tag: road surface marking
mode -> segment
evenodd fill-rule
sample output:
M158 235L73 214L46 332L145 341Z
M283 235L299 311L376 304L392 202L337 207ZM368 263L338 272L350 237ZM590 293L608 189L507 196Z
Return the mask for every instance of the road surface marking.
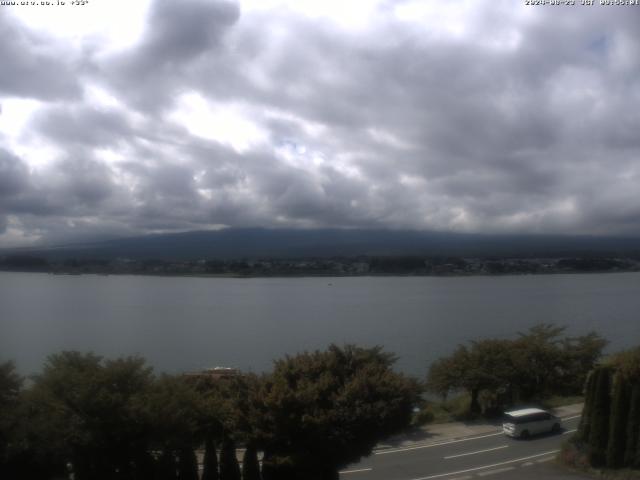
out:
M559 417L563 420L569 420L577 418L579 418L583 415L581 414L577 414L579 415L575 415L568 417Z
M500 432L484 435L471 437L435 443L410 447L403 448L389 449L380 451L373 453L376 455L381 455L414 450L439 446L468 441L490 437L504 434L501 430ZM576 416L565 417L561 417L562 420L570 420L581 417L581 415L574 415ZM577 430L571 430L564 433L571 433Z
M347 474L360 473L365 472L372 471L372 468L366 468L362 469L358 469L352 470L340 471L339 474Z
M503 432L494 433L486 435L467 438L437 443L430 444L391 450L386 450L375 452L375 455L380 455L401 452L433 447L450 444L463 442L500 435L503 435Z
M473 452L466 453L448 456L445 456L444 459L449 459L461 457L471 455L487 452L501 449L508 448L508 445L504 445L502 446L496 447Z
M506 467L500 469L492 470L485 472L478 473L478 476L484 476L496 474L508 471L513 470L516 468L514 467Z
M550 461L554 459L554 457L546 457L548 458L544 458L536 460L536 463L542 463Z
M469 476L460 477L456 477L449 480L469 480L473 478L473 477L469 475Z
M381 455L401 452L434 447L456 443L470 441L504 434L501 430L500 432L484 435L471 437L435 443L410 447L402 448L390 449L379 451L374 453L374 455ZM581 417L581 415L577 415L569 417L561 417L562 420L569 420ZM571 430L564 433L571 433L577 430Z
M570 430L563 432L563 435L569 434L577 431L577 429L572 429L574 430Z
M434 475L412 479L413 480L428 480L453 475L461 474L484 469L496 467L522 461L553 454L557 453L561 450L555 450L538 454L511 460L494 464L486 465L458 471Z
M522 467L526 467L534 465L534 462L526 462L521 465Z

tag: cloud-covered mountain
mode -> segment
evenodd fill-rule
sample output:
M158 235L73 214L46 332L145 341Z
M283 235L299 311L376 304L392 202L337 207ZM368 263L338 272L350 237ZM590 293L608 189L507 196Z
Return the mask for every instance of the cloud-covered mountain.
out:
M216 231L199 231L116 239L100 242L67 245L41 249L10 249L0 250L0 255L21 254L57 259L77 258L108 259L121 258L140 259L187 260L204 259L314 258L368 256L493 256L501 257L522 256L630 255L640 255L640 238L611 238L580 236L550 236L459 234L417 231L317 229L313 230L285 229L254 229L227 229Z

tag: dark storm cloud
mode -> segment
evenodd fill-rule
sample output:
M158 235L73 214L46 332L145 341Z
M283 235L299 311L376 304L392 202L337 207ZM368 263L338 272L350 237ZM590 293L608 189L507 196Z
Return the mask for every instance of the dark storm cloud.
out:
M5 95L34 98L42 100L67 99L77 97L81 91L74 69L73 54L51 39L28 30L22 26L14 25L8 15L0 12L0 73L0 95Z
M180 87L191 63L205 56L214 57L224 35L239 18L239 9L237 4L227 1L190 0L183 2L177 2L170 0L155 0L152 4L147 23L146 32L140 44L129 52L108 60L102 67L107 78L120 88L123 95L141 108L154 110L171 101L175 89Z
M195 0L180 2L155 0L149 12L145 32L139 42L127 50L83 57L82 80L110 92L121 104L112 108L93 104L89 96L71 103L47 105L34 114L26 137L53 144L62 152L50 167L30 170L8 148L0 158L0 215L22 215L23 228L61 239L65 231L89 235L196 229L211 226L387 227L496 232L640 234L640 143L636 128L640 123L640 9L594 7L569 10L539 9L526 14L510 2L468 4L473 11L462 16L463 33L447 32L446 21L400 21L392 11L404 1L382 2L371 24L360 29L347 29L326 19L305 17L290 9L243 12L232 2ZM182 94L193 94L222 108L231 105L265 135L263 139L243 148L201 137L170 115L182 106ZM18 33L0 49L26 78L15 52L17 42L33 46L38 39L5 22L4 26ZM44 56L42 71L59 69L61 79L69 63ZM25 96L45 97L30 87ZM77 58L70 49L58 58ZM189 112L181 117L188 124Z
M59 215L76 215L94 214L94 209L100 207L111 194L114 188L110 177L111 173L109 168L100 162L83 156L76 152L77 157L68 157L58 161L37 174L29 173L22 161L14 157L12 161L18 162L15 168L19 174L12 179L0 182L10 187L5 189L6 195L4 205L9 207L9 213L52 216Z
M29 181L29 172L27 166L17 157L4 149L0 148L0 198L6 199L8 197L17 195L27 188Z
M148 33L143 41L140 52L141 60L149 65L165 65L169 63L183 62L202 54L218 44L223 33L227 28L239 19L239 8L235 3L225 1L191 0L184 4L179 3L169 0L156 0L153 5L149 17Z
M94 108L90 105L79 105L63 106L58 105L41 109L35 114L31 124L31 131L35 134L47 137L57 144L66 145L83 145L89 147L97 147L115 145L121 139L132 134L127 119L122 113L111 110Z

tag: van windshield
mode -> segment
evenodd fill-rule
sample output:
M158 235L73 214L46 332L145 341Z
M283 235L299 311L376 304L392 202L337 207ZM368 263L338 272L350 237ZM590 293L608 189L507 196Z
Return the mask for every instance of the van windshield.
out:
M503 423L508 423L517 424L524 423L525 418L527 417L516 417L506 414L503 417Z

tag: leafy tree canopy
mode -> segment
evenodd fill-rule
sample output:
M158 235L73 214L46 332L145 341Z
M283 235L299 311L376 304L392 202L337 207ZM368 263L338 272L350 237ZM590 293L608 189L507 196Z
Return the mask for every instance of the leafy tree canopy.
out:
M581 393L587 374L599 359L607 342L594 332L580 337L563 337L566 328L547 324L538 324L515 339L483 339L459 346L450 356L439 359L431 365L427 378L428 390L443 396L455 391L466 390L471 394L471 412L480 411L479 396L482 391L494 399L494 409L521 399L526 401L556 393L567 394L577 394Z
M612 355L608 360L608 363L629 380L640 382L640 346Z
M265 451L278 461L289 464L295 469L299 466L304 466L310 479L318 472L327 472L332 479L337 469L371 453L374 446L382 439L409 426L413 407L419 399L420 389L416 381L394 372L391 368L396 359L393 355L383 352L381 347L364 348L348 345L342 348L332 344L327 350L289 356L275 362L274 372L264 380L261 396L264 405L263 426Z

